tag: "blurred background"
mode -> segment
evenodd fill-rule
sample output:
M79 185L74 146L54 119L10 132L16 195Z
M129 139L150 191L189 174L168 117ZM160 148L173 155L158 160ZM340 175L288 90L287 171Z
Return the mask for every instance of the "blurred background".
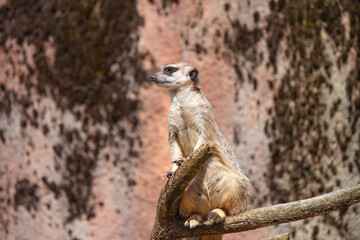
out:
M120 1L102 0L0 0L0 239L148 239L154 220L159 193L166 180L163 176L170 168L167 140L167 122L170 99L165 91L151 84L148 79L161 65L185 60L198 68L203 91L211 103L219 126L231 144L246 175L250 178L255 189L254 208L312 197L355 184L360 180L360 63L360 1L309 0L243 0L239 1L221 0L124 0ZM360 239L360 205L356 204L352 207L323 216L248 232L226 235L223 239L261 239L288 231L293 239Z

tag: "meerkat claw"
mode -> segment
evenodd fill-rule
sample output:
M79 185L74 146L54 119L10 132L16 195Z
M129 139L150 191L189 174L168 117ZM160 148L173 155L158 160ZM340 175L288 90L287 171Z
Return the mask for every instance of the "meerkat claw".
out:
M178 160L174 160L173 163L175 163L179 168L185 160L184 159L180 159Z
M202 220L201 216L197 214L195 214L191 215L185 222L184 225L185 227L189 227L191 229L195 228L197 226L201 225L201 220Z
M215 223L218 223L224 220L226 216L226 213L221 209L215 209L210 212L209 213L206 218L208 219L203 223L206 225L211 225Z
M163 178L167 177L168 179L172 176L173 172L172 171L168 171L164 174L166 175L163 175Z

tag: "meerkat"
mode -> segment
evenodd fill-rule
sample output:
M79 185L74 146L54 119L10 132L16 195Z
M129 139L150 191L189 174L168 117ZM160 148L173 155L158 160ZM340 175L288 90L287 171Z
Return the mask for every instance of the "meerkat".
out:
M182 162L187 160L190 155L202 144L207 143L211 144L212 155L200 169L195 177L185 191L180 203L179 214L187 219L183 225L192 229L199 225L204 224L210 225L216 223L222 222L227 215L234 215L247 209L251 195L250 190L251 186L249 180L242 172L234 155L230 145L225 138L216 123L214 115L210 104L201 91L198 75L198 70L189 64L181 62L181 63L170 64L160 67L160 71L154 74L150 79L158 85L164 88L169 92L171 99L168 127L169 131L168 139L172 164L172 173L176 170ZM216 236L210 236L206 239L221 239L221 235Z

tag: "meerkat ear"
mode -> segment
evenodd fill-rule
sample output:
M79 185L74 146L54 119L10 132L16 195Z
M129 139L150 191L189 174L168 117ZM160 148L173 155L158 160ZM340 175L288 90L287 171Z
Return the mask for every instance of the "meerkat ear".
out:
M198 75L199 71L195 68L193 69L189 72L189 76L196 86L199 82Z

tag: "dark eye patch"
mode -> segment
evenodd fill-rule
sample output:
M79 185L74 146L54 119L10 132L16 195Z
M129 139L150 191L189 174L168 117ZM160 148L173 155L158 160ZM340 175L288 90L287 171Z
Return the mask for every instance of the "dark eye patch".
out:
M168 75L169 75L177 71L178 69L179 68L171 67L167 67L164 69L164 73Z

